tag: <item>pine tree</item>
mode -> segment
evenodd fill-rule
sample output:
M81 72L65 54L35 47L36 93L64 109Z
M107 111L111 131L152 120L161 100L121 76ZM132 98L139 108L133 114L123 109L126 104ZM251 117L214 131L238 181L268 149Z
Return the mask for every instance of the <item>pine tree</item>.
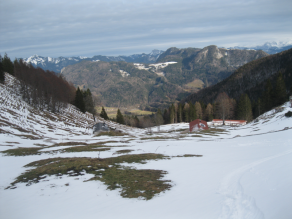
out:
M190 101L189 103L189 122L193 121L193 120L197 119L197 115L195 107Z
M245 120L249 122L253 119L252 110L251 102L247 94L242 94L239 100L237 107L237 119L241 120Z
M258 99L255 104L254 116L255 118L259 116L263 113L263 106L261 98L258 98Z
M183 121L185 122L189 122L189 104L187 103L186 102L183 108Z
M278 75L276 83L275 92L275 106L278 106L282 104L287 100L287 96L285 82L283 78L283 76L281 72Z
M178 110L177 115L178 121L179 123L183 122L183 114L182 105L181 102L178 106Z
M3 69L2 61L2 57L0 54L0 83L4 83L5 77L5 75Z
M165 109L163 115L164 124L168 124L170 119L169 116L169 110Z
M164 122L162 114L160 109L158 109L157 112L154 117L155 125L158 126L162 125Z
M169 118L170 116L170 119L169 123L171 124L175 122L175 108L173 104L172 105L169 110L170 114Z
M270 80L268 79L267 83L266 83L264 92L262 100L263 100L263 109L264 107L263 111L265 112L270 110L271 108L272 110L273 104L273 88Z
M85 91L83 91L83 98L85 105L85 111L86 111L95 115L96 113L96 109L95 111L92 95L90 90L89 88Z
M79 88L79 86L76 92L74 105L78 108L80 109L80 111L84 113L85 111L85 104L83 99L83 95Z
M124 124L125 124L124 118L119 109L118 109L117 113L116 118L117 123Z
M12 62L8 56L6 52L3 59L2 58L3 71L9 73L9 74L14 75L14 66Z
M100 117L104 118L106 120L110 119L109 118L103 106L100 114Z
M212 121L213 119L213 108L212 104L208 103L208 104L206 108L206 115L207 121Z

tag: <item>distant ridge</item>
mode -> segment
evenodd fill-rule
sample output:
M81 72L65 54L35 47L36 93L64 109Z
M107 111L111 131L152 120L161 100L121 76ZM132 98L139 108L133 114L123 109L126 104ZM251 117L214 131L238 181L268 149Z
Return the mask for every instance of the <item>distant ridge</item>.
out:
M93 58L79 56L77 57L67 57L69 58L63 57L53 58L49 57L45 57L37 55L32 56L28 58L23 59L25 62L30 63L35 67L39 67L45 70L48 70L60 73L64 67L78 63L85 60L88 61L103 61L107 62L116 61L123 61L131 63L135 63L136 62L148 64L153 63L155 63L158 58L164 51L155 49L151 53L147 54L144 53L140 54L136 54L128 56L108 56L98 55L91 57Z
M282 42L267 42L264 44L259 46L249 47L241 47L239 46L231 47L228 49L232 49L249 50L262 50L265 52L269 54L274 54L279 53L281 52L292 48L292 40L288 40L290 41Z
M192 94L181 102L188 102L190 101L194 103L201 100L206 103L212 103L216 98L218 94L222 92L226 92L231 98L238 99L242 93L247 93L252 101L257 101L258 97L259 99L263 93L265 85L268 79L271 81L272 85L276 86L275 85L277 76L277 73L281 72L283 76L286 86L287 91L291 94L292 92L292 49L283 52L258 59L248 63L237 69L234 73L224 80L214 85L207 88L203 89L196 93Z
M121 62L87 61L83 61L67 67L61 72L67 80L72 82L75 86L79 86L84 89L89 88L93 94L99 97L104 106L116 107L122 104L123 108L133 106L143 109L150 109L154 111L158 108L164 108L174 102L179 101L191 94L203 88L217 83L232 74L236 69L245 64L252 61L269 55L263 51L241 50L235 49L231 50L219 48L213 45L202 49L192 48L183 49L171 48L159 56L156 64L145 65L134 63Z

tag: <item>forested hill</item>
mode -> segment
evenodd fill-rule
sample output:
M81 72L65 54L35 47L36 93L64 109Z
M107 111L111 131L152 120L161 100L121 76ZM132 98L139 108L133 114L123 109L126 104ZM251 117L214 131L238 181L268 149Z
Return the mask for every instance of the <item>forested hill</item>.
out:
M172 103L181 100L190 94L210 85L218 83L227 77L239 67L250 61L269 55L265 52L252 50L223 49L216 46L209 46L202 49L192 48L183 49L171 48L161 54L156 64L144 64L121 62L85 61L67 67L63 69L62 73L68 80L73 82L75 86L80 86L83 88L90 88L94 95L99 96L103 104L107 106L114 106L116 107L120 105L124 107L133 106L140 106L150 107L155 109L168 107Z
M224 79L234 72L238 68L243 65L249 62L270 55L262 51L250 50L229 49L219 48L215 45L211 45L204 48L203 49L193 48L180 49L173 47L169 49L165 52L159 56L157 62L161 62L176 61L178 64L167 66L164 70L165 76L171 83L175 83L188 89L190 88L191 84L194 80L201 80L205 88L212 84L215 84Z
M226 92L230 98L233 98L238 100L241 94L246 93L250 97L251 101L256 101L260 98L262 98L266 89L267 83L271 83L271 85L275 88L278 75L281 71L286 87L286 92L291 95L292 83L292 49L290 49L280 53L268 56L248 63L244 65L237 70L230 76L217 84L201 90L197 93L192 94L181 102L187 102L191 101L193 104L197 101L202 101L206 103L213 103L219 93Z
M170 83L163 77L158 75L154 72L149 70L141 69L131 63L123 62L101 62L103 61L96 62L84 61L74 65L66 67L62 73L66 78L68 80L74 83L74 85L84 88L90 88L93 94L99 97L103 105L107 106L120 107L136 106L142 108L145 106L159 105L163 104L168 105L177 98L178 94L185 92L180 86Z

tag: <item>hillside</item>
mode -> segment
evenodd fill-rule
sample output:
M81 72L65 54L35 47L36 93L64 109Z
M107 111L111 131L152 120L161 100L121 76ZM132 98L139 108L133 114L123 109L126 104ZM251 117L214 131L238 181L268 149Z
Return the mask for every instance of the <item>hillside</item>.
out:
M8 136L15 136L20 139L33 140L41 139L50 142L57 138L67 139L82 136L92 136L92 126L96 123L94 120L93 115L87 112L85 113L80 112L75 106L68 104L60 109L60 112L56 113L46 110L39 110L30 105L22 99L20 94L21 88L17 79L9 74L5 74L5 85L0 83L0 111L1 115L0 124L0 134ZM95 120L104 122L111 128L114 130L118 130L122 132L128 132L135 133L135 129L119 124L115 123L111 121L107 121L97 115Z
M83 61L83 62L67 67L61 72L67 80L73 82L76 86L80 86L85 88L89 87L93 94L99 96L103 105L109 106L120 107L136 106L137 107L144 108L145 106L157 103L162 103L175 100L177 98L177 94L183 92L182 88L174 84L170 83L165 79L155 73L156 72L140 69L131 63L121 62L103 62L101 61L97 62Z
M215 84L229 76L232 73L239 67L249 62L263 57L268 56L268 54L262 51L248 50L229 49L219 48L216 46L209 46L202 49L192 48L183 49L171 48L159 56L157 62L161 62L174 61L179 62L175 65L167 66L164 70L165 76L170 82L175 83L182 86L197 79L199 79L204 82L204 86L206 87L212 84Z
M6 75L6 85L0 84L0 113L1 117L0 146L0 217L12 219L23 218L37 219L42 218L121 218L121 215L129 219L138 218L206 218L210 219L227 218L245 219L250 218L268 219L292 217L291 203L292 179L291 171L292 163L292 135L291 118L285 117L285 113L292 110L288 102L262 115L255 121L241 127L219 127L204 131L187 133L188 123L165 125L160 127L160 132L153 128L154 133L150 136L145 130L128 127L111 122L107 124L123 132L124 136L91 135L93 121L91 115L81 113L69 105L60 114L36 110L20 98L13 77Z
M135 106L143 109L146 107L152 109L167 107L170 103L178 101L184 98L190 94L210 85L215 84L228 76L240 66L250 61L269 55L261 51L235 50L220 49L215 46L210 46L203 49L190 48L184 49L170 48L159 56L156 64L145 64L120 62L84 61L71 66L68 66L61 71L68 81L72 81L74 85L89 88L95 95L99 96L103 105L118 107L118 106L127 107Z
M226 92L231 98L238 99L242 93L247 93L252 101L256 101L260 97L263 95L264 88L266 83L269 78L271 82L274 87L276 82L277 73L281 72L283 76L288 92L291 94L292 80L292 49L285 51L278 54L271 55L248 63L244 65L237 70L229 77L217 84L202 90L197 93L191 95L182 101L192 101L193 103L200 100L204 101L206 103L210 103L214 101L218 94L222 92Z

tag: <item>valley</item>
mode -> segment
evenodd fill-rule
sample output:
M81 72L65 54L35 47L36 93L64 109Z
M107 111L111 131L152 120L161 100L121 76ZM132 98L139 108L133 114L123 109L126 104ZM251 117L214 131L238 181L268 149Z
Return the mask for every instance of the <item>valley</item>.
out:
M291 133L291 117L284 116L292 109L289 101L271 110L245 126L235 127L224 126L214 127L209 123L210 129L188 133L189 123L168 124L152 128L152 135L145 129L130 127L96 117L100 121L106 123L113 131L96 135L92 135L93 115L88 113L82 113L70 104L55 113L45 110L38 110L22 100L14 77L6 74L5 85L0 84L0 110L1 116L0 145L0 214L2 218L16 219L24 216L30 218L64 218L68 217L105 218L115 218L125 214L129 218L137 218L143 214L143 218L179 218L253 218L290 218L292 214L290 206L292 178L290 173L292 164Z
M249 50L231 50L219 48L215 46L209 46L202 49L191 48L183 49L171 48L160 55L154 64L131 63L123 62L85 61L65 67L62 71L67 80L73 82L74 86L79 86L84 89L89 88L93 94L99 97L102 105L109 107L125 107L138 108L142 110L155 111L159 108L163 109L167 107L172 103L180 101L192 93L196 92L206 87L213 85L226 78L231 74L239 67L251 61L267 56L269 55L261 51Z

